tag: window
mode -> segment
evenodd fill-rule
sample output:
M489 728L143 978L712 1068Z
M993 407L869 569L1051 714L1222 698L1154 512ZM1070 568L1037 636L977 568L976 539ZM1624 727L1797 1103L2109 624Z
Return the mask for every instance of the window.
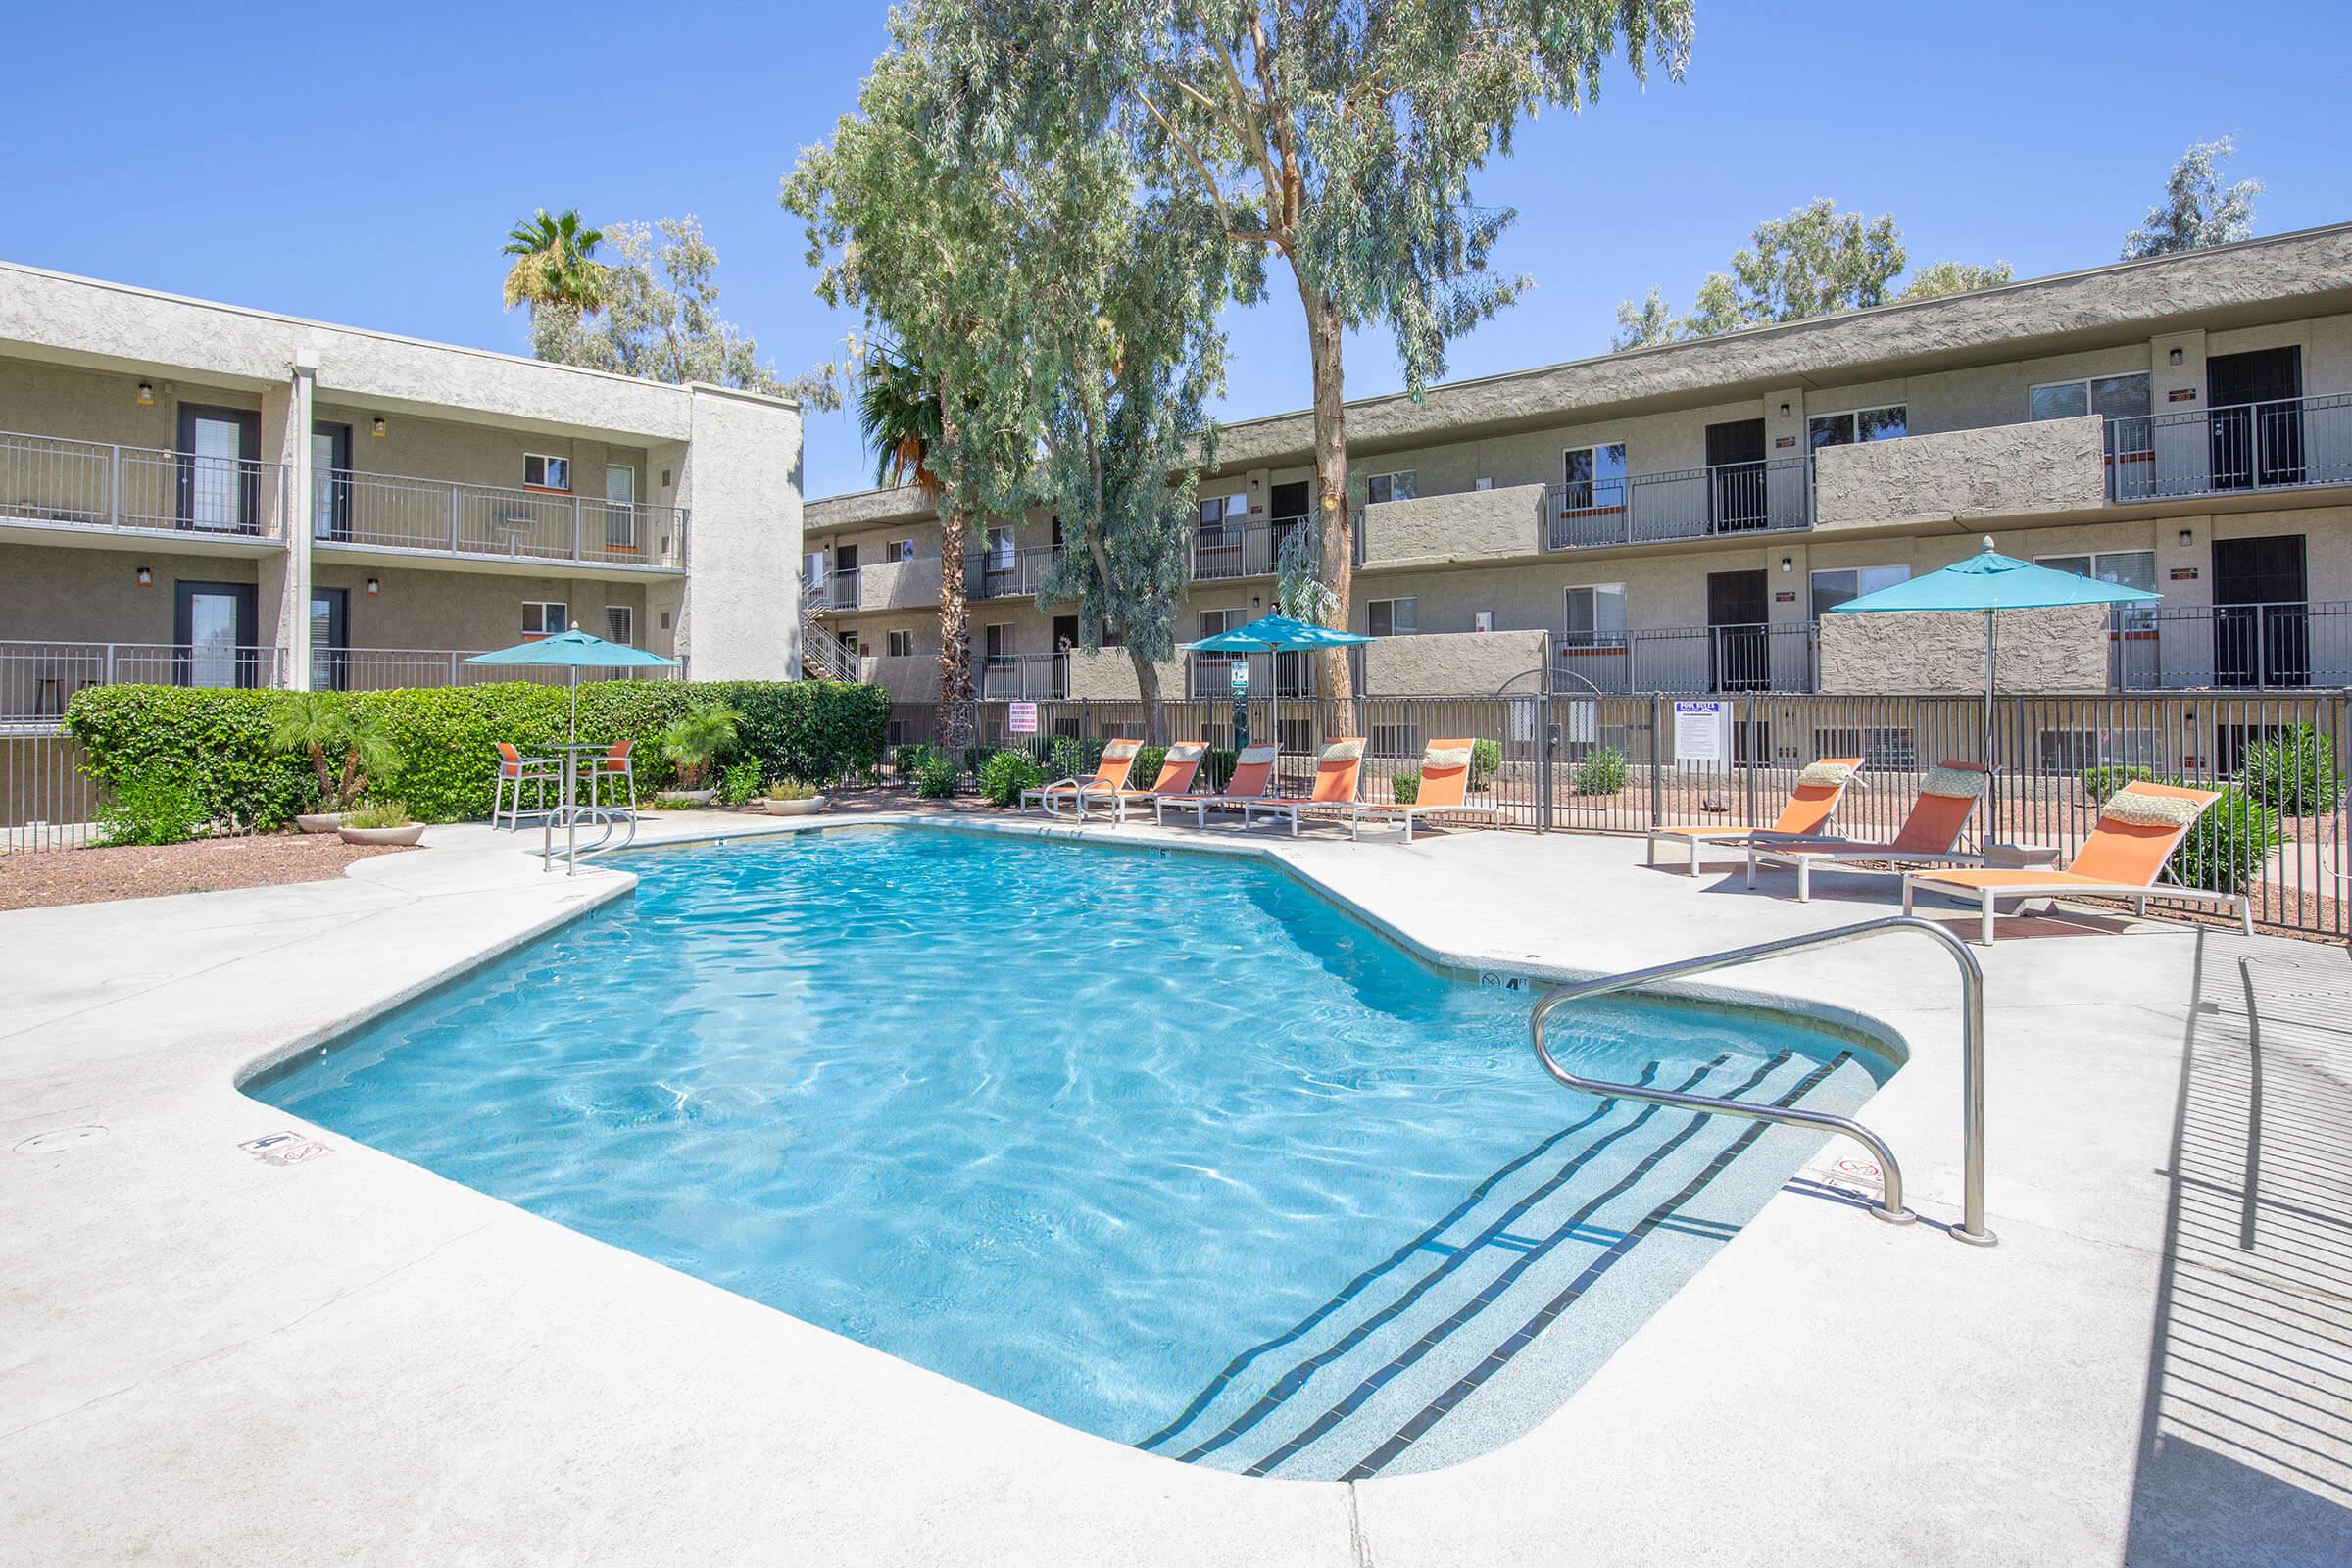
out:
M2154 551L2135 550L2035 557L2036 564L2092 578L2100 582L2154 592L2156 579ZM2147 632L2155 629L2155 610L2152 603L2116 607L2125 632Z
M1817 450L1830 446L1852 444L1903 437L1908 434L1907 405L1891 405L1810 416L1807 422L1809 450Z
M1569 587L1566 591L1565 643L1573 647L1623 647L1626 640L1626 590L1624 584L1601 584Z
M1368 628L1370 635L1377 637L1412 635L1417 632L1417 601L1414 597L1371 601L1368 607Z
M2134 766L2153 767L2160 764L2156 731L2146 729L2090 728L2045 729L2037 733L2036 753L2040 771L2046 774L2077 773L2091 767Z
M1624 443L1608 443L1567 450L1564 461L1565 495L1563 505L1567 511L1590 511L1622 509L1626 504L1626 451Z
M1010 623L994 623L984 626L984 656L990 662L1013 658L1015 648L1015 626Z
M803 583L806 588L812 591L821 589L825 579L825 553L821 550L805 552L803 565Z
M2105 418L2105 449L2108 460L2143 461L2153 456L2153 444L2149 375L2143 372L2035 385L2031 390L2031 416L2035 421L2096 414Z
M561 602L522 602L522 634L526 639L560 634L567 628L567 606Z
M1382 503L1413 499L1417 493L1416 486L1417 475L1415 470L1402 470L1394 472L1369 475L1367 482L1367 498L1370 503Z
M893 658L908 658L913 656L913 635L911 629L889 629L886 633L886 653Z
M570 490L569 460L562 457L526 454L523 461L523 482L526 487L565 491Z
M1227 610L1201 611L1200 617L1201 639L1214 638L1238 623L1239 611Z
M913 541L909 539L888 541L885 546L885 561L889 563L899 563L911 561L914 557Z
M1815 757L1861 757L1866 770L1912 772L1918 767L1915 734L1909 727L1872 726L1817 729L1813 736Z
M1811 615L1818 620L1836 606L1906 581L1912 575L1908 566L1885 566L1812 571L1811 576Z
M991 526L988 532L986 570L993 572L1010 571L1015 564L1014 534L1011 526Z
M1374 722L1370 727L1367 742L1367 754L1385 758L1419 759L1425 750L1420 726L1407 721L1389 723Z
M625 646L634 646L634 620L633 606L606 606L605 611L606 640Z
M1227 544L1246 521L1248 503L1245 495L1237 494L1201 498L1199 505L1200 542L1212 546Z

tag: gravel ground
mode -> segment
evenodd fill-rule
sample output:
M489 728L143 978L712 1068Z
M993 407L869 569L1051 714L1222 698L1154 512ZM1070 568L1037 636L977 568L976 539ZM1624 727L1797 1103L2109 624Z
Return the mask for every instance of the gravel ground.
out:
M321 880L337 876L351 862L377 855L408 853L395 847L346 845L335 835L281 834L258 837L207 840L163 847L116 847L0 854L0 909L18 909Z

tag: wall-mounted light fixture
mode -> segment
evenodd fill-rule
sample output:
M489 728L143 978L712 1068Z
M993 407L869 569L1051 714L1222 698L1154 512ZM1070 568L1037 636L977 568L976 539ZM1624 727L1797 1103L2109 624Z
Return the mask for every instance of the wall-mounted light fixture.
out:
M370 577L366 580L365 592L368 597L377 597L380 593L380 580L374 577Z
M2183 547L2190 546L2193 542L2193 531L2188 528L2183 528L2179 531L2178 538L2179 544Z
M1790 573L1793 568L1792 557L1785 556L1780 561L1780 570L1785 573Z
M141 406L151 406L154 401L154 388L151 382L142 381L137 385L136 394L136 403Z
M665 490L672 485L672 470L665 468L662 470L661 484Z
M1779 405L1779 415L1784 417L1790 416L1793 406L1788 402L1784 402Z
M375 416L371 424L371 433L373 437L381 438L387 434L386 419L382 416Z
M153 581L153 574L151 568L145 565L135 567L135 580L137 585L141 587L151 586Z
M2169 363L2174 366L2181 366L2184 362L2184 351L2181 347L2176 346L2169 351Z

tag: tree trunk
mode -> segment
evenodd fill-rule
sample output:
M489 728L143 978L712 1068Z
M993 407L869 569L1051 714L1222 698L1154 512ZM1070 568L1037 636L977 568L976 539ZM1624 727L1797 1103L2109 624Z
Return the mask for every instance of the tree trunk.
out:
M1135 672L1144 713L1144 737L1146 744L1162 747L1169 745L1169 729L1158 667L1155 662L1131 648L1130 657Z
M969 521L964 507L958 502L949 505L941 529L941 583L939 597L940 652L938 658L939 741L959 769L963 766L962 755L972 742L974 698L965 573Z
M1321 579L1331 594L1321 623L1339 631L1349 629L1354 548L1353 519L1348 504L1348 471L1344 410L1343 321L1336 303L1301 279L1300 288L1309 329L1312 365L1314 462L1318 492ZM1331 719L1335 734L1357 734L1352 675L1346 649L1329 649L1318 654L1318 690L1332 701Z

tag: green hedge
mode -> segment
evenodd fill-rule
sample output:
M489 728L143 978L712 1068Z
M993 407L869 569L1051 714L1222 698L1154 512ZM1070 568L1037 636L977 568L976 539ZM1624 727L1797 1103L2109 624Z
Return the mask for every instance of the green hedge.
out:
M264 691L116 685L83 690L70 704L65 725L87 749L92 773L111 786L152 771L187 782L210 816L270 829L318 804L317 781L305 759L274 754L268 743L273 711L290 694ZM880 687L837 683L611 681L578 687L579 733L599 741L635 740L636 781L641 794L669 786L673 769L652 742L661 729L697 703L722 701L745 714L737 746L722 761L755 760L765 777L795 777L820 786L878 769L892 702ZM418 821L451 821L489 814L501 739L531 755L568 737L568 708L565 688L520 682L353 695L344 700L381 721L401 755L401 773L373 794L403 800Z

